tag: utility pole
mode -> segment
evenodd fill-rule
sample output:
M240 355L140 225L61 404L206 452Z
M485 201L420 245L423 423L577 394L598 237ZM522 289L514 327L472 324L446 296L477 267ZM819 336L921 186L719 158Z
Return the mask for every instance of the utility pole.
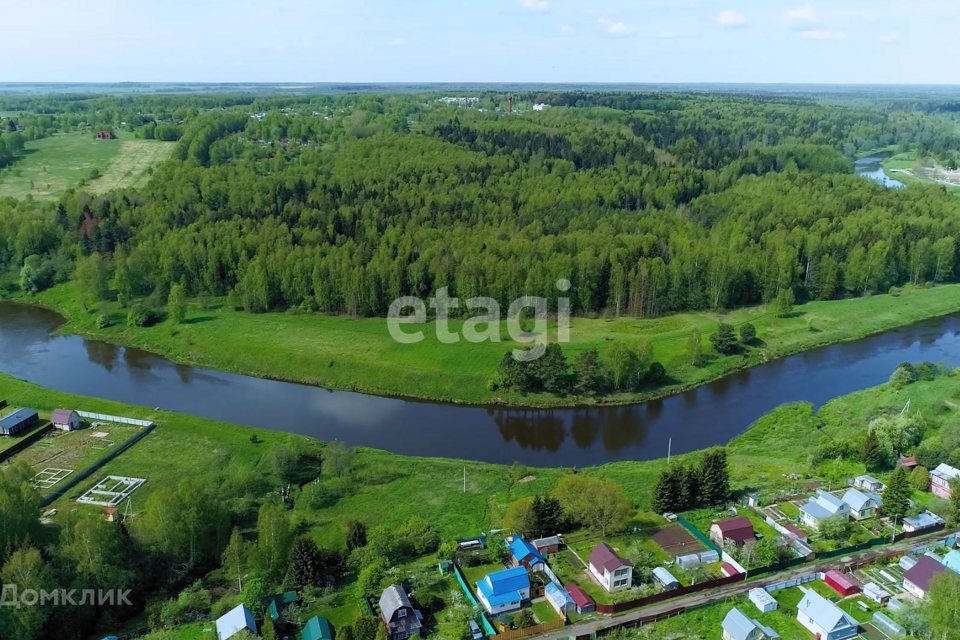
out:
M672 437L670 437L668 441L668 458L667 456L668 463L668 467L670 464L670 462L672 450Z
M464 464L463 471L463 493L467 492L466 491L466 468Z

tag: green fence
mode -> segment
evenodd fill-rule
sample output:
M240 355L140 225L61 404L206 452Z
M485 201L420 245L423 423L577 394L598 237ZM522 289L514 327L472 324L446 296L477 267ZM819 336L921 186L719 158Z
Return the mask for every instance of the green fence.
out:
M477 607L478 603L472 592L467 584L459 566L455 564L454 567L454 573L459 584L466 595L472 607ZM496 632L483 613L480 616L485 632L489 635L496 635Z
M719 547L705 535L684 518L678 515L677 517L678 523L706 547L718 553L722 554L722 549Z

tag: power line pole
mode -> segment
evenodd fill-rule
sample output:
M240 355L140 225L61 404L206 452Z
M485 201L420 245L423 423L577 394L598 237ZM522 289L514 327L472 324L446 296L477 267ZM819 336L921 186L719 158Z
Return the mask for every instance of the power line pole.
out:
M670 462L672 450L672 437L670 437L668 441L668 458L667 456L668 463L668 467L670 464Z

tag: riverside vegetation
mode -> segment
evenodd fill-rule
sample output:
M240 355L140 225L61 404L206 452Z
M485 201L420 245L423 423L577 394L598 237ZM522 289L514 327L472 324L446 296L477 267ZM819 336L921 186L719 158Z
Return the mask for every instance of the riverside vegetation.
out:
M471 110L438 103L433 95L98 97L65 101L59 98L3 98L0 108L7 112L3 163L17 166L27 143L101 127L174 148L145 185L101 193L70 189L55 202L0 199L0 291L59 308L76 330L154 349L179 361L342 388L462 402L538 405L635 401L688 387L767 358L958 310L953 289L899 291L954 282L960 202L935 185L890 191L851 174L853 157L878 146L915 145L944 163L960 154L960 141L949 100L820 100L812 98L666 93L516 95L514 104L525 113L501 113L507 96L486 92ZM482 294L505 306L521 295L540 295L555 309L560 278L570 279L574 342L547 377L500 368L502 355L516 344L442 346L430 339L413 346L389 343L381 318L393 300L404 295L426 298L443 286L462 300ZM719 323L756 326L757 337L741 345L710 341ZM177 302L166 329L158 328L174 298ZM550 110L529 111L535 101L552 103Z
M122 588L135 586L133 606L0 608L0 629L4 636L32 640L55 628L67 639L148 627L157 632L152 638L189 637L195 620L207 620L244 601L261 613L263 597L281 588L299 588L305 599L296 616L322 614L366 640L375 638L355 603L359 593L376 595L386 583L412 581L431 630L461 639L470 612L449 595L457 587L436 574L435 561L455 554L454 538L505 527L536 532L547 526L596 536L617 534L653 522L676 469L702 469L701 487L692 506L721 507L731 495L785 496L801 492L796 472L838 485L866 471L898 487L891 474L891 447L902 446L926 468L960 461L960 418L951 401L960 399L954 372L928 363L899 367L888 384L833 400L816 412L806 403L785 405L764 416L725 448L676 456L673 461L624 462L577 470L510 467L455 460L405 457L371 449L348 450L341 445L52 391L0 374L0 395L16 406L36 406L44 418L61 406L155 420L157 429L52 505L61 511L50 526L38 523L40 494L28 482L34 471L17 457L0 472L0 515L7 526L0 531L0 577L28 588ZM118 527L103 520L100 510L72 501L102 475L145 477L148 481L134 496L134 518ZM913 488L914 509L926 507L956 523L960 507ZM86 438L83 431L53 435L56 439ZM610 509L590 509L601 498ZM905 418L900 412L909 400L911 410Z

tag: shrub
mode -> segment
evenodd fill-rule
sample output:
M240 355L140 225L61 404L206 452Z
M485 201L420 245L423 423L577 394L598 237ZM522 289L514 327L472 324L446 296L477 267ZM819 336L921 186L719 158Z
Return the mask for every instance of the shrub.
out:
M739 328L740 342L745 345L751 344L755 340L757 335L755 326L751 323L746 323Z
M112 325L109 316L102 314L97 317L96 324L99 329L104 329Z

